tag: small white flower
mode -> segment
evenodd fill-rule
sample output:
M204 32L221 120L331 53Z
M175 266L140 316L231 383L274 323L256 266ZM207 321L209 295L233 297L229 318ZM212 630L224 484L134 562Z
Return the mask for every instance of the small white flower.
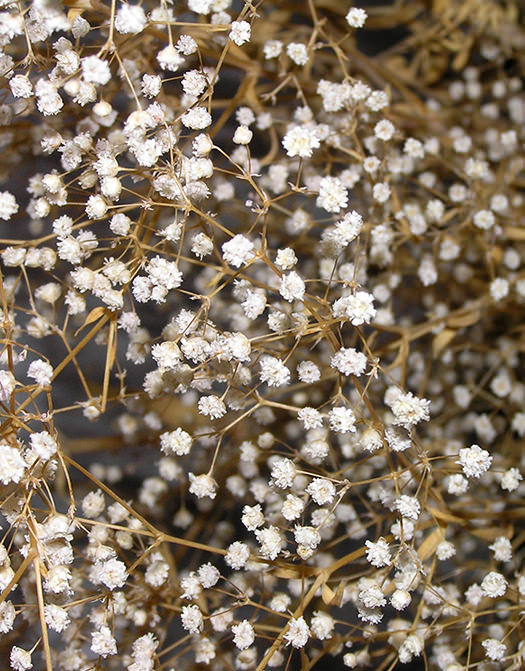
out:
M245 21L234 21L231 25L231 30L229 34L230 39L234 42L239 46L241 46L250 40L251 34L251 27L249 23Z
M481 588L484 595L491 598L496 598L504 595L507 589L508 582L503 575L497 572L493 571L486 575L481 583Z
M244 145L248 145L251 141L253 137L253 133L248 126L241 125L236 128L232 139L235 144Z
M131 5L124 2L121 5L115 16L114 26L117 31L123 34L136 34L141 32L146 25L147 21L145 13L143 9L140 5Z
M14 196L8 191L0 192L0 219L9 220L12 216L18 212L19 207Z
M319 195L316 202L317 206L331 213L337 213L348 206L348 192L342 181L336 177L326 176L321 179L319 186Z
M283 138L282 143L287 155L290 157L310 158L314 150L320 147L320 141L315 131L305 126L295 126L289 130Z
M356 293L337 299L333 305L333 311L334 317L339 318L343 317L349 320L353 326L359 326L365 323L369 323L376 316L376 310L373 306L373 295L363 291L357 291Z
M233 641L237 648L244 650L251 646L255 639L255 633L252 626L248 620L243 620L232 627L232 632L234 635Z
M27 671L33 667L31 659L31 653L17 646L13 646L11 649L10 658L10 666L13 671Z
M366 356L353 348L342 348L331 357L330 365L346 376L354 375L359 376L363 374L366 368L367 360Z
M310 636L310 630L306 622L302 616L298 618L291 618L289 622L289 626L284 638L287 642L287 645L291 645L295 648L301 648L305 646Z
M349 25L354 28L359 28L363 27L367 18L367 14L365 10L357 7L352 7L346 15L346 19Z
M461 465L464 474L467 478L472 477L479 478L483 474L489 470L492 462L492 457L488 451L484 450L477 445L472 445L471 447L459 449L459 461L457 463Z
M384 538L379 538L377 542L366 541L365 544L367 548L366 556L369 563L376 567L381 567L390 565L391 561L391 557L388 544Z
M90 649L94 653L104 658L108 656L117 654L117 648L116 641L112 634L108 626L101 626L99 630L92 633L91 636L92 640Z
M216 497L217 484L209 475L203 474L195 476L191 471L188 475L190 483L189 491L199 498L203 498L207 497L213 499Z
M290 372L284 363L275 357L267 355L261 358L260 365L260 378L262 382L266 382L269 387L278 387L285 386L289 383L290 377Z
M113 558L101 563L97 568L97 575L99 579L108 589L113 590L124 585L128 577L126 566L123 562L114 558Z
M5 485L11 482L18 483L24 476L26 469L26 464L19 451L19 450L5 443L0 443L0 481Z
M222 245L223 259L230 265L237 268L245 264L253 258L254 254L254 246L252 242L242 234L238 234Z
M181 610L181 620L183 628L192 634L198 634L201 630L203 626L203 617L202 613L197 605L193 604L191 605L183 606Z
M494 661L498 661L502 659L505 655L507 651L506 645L498 640L493 638L488 638L483 640L481 644L486 652L486 656L490 659Z
M305 284L299 274L292 270L291 272L282 276L280 283L280 294L286 301L291 302L295 300L302 301L305 293Z

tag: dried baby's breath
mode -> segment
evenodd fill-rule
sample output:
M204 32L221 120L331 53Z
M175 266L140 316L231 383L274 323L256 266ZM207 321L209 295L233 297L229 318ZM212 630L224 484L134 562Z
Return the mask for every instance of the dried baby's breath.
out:
M14 671L160 670L210 668L216 670L317 669L325 663L386 671L414 661L440 671L523 667L523 567L524 308L525 296L523 13L519 3L488 0L344 4L330 0L232 3L228 0L61 2L4 2L0 11L0 221L1 432L0 443L0 653Z

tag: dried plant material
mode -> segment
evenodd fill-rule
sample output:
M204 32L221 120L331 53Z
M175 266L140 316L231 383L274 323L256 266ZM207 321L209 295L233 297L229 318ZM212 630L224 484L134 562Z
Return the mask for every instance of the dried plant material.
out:
M524 71L525 35L521 3L510 0L408 0L359 6L336 1L124 0L9 0L0 7L0 415L0 653L4 669L62 671L318 670L329 666L391 671L413 662L433 671L520 669L524 664L523 619L525 593L523 507L525 240Z

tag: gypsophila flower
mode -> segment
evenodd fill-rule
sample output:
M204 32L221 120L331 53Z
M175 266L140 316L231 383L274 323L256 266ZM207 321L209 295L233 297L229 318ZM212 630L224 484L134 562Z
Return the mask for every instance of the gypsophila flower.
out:
M117 654L117 647L115 638L112 636L111 631L108 626L102 626L99 630L92 633L91 638L91 644L90 648L92 652L104 658L108 656Z
M98 566L97 574L98 578L108 589L113 590L123 586L128 578L126 566L123 562L115 558L111 558Z
M281 54L283 46L282 42L278 40L267 40L264 45L264 55L266 59L270 59L277 58Z
M504 278L496 278L491 282L490 287L490 292L491 296L495 301L499 301L508 296L509 290L509 285L508 281Z
M500 573L493 571L487 574L483 579L481 583L481 589L484 595L491 598L496 598L504 595L507 589L508 583L504 576Z
M366 541L365 544L367 548L366 556L369 563L376 567L381 567L390 565L391 561L391 557L388 544L384 538L379 538L377 542Z
M213 419L218 419L226 414L226 408L224 402L219 397L212 395L208 396L204 396L199 399L198 408L200 413Z
M245 527L250 531L254 531L258 528L264 525L265 519L260 505L256 504L255 506L243 506L242 516L241 520Z
M321 534L313 527L296 525L294 529L294 539L298 546L297 552L301 558L305 559L311 556L321 541Z
M254 244L244 236L239 234L235 236L230 240L222 245L223 259L230 265L236 268L238 268L246 263L254 257Z
M30 437L31 446L33 451L36 456L43 460L46 460L52 457L57 451L59 449L56 441L48 432L44 431L42 432L33 433Z
M251 32L251 27L249 23L245 21L233 21L231 25L231 30L229 34L230 39L234 42L239 46L241 46L250 40Z
M239 570L245 566L250 556L250 551L247 545L241 542L236 541L227 548L227 553L225 556L225 560L228 566L229 566L235 570Z
M291 487L295 478L297 473L295 465L290 459L284 458L279 458L274 461L272 465L271 472L272 483L276 486L283 489Z
M235 144L244 145L248 145L253 137L253 133L247 126L241 125L236 128L236 129L234 134L232 140Z
M357 291L356 293L337 299L333 305L333 311L334 317L338 318L342 317L350 320L351 324L355 326L370 322L376 316L376 310L373 306L373 296L365 291Z
M33 94L33 86L29 78L23 75L16 75L9 80L9 86L14 97L17 98L30 98Z
M388 119L384 119L376 123L374 129L374 133L377 138L385 142L389 141L393 137L395 130L394 126Z
M523 477L518 469L512 468L504 472L501 476L500 484L501 488L510 492L515 490L519 487L519 483L523 480Z
M277 252L276 261L276 265L280 267L283 270L290 270L297 262L297 257L293 249L289 248L279 249Z
M495 223L495 218L493 213L489 210L480 210L474 214L473 221L474 225L480 229L487 230L493 227Z
M303 361L297 366L297 370L298 376L300 381L305 383L310 384L319 380L321 376L321 373L319 368L314 362L310 361Z
M354 28L359 28L363 27L365 23L367 18L367 14L365 10L357 7L352 7L346 15L346 19L349 25Z
M183 628L192 634L197 634L203 628L203 617L202 613L197 605L193 604L191 605L183 606L181 610L181 620Z
M255 533L257 540L260 545L260 553L264 558L272 560L277 557L282 548L282 539L277 528L274 526L269 526L271 527L256 530Z
M305 291L305 284L301 277L294 271L282 275L280 285L280 294L285 300L291 302L295 300L303 300Z
M309 58L307 49L306 45L299 43L292 42L286 47L286 52L290 59L296 64L300 66L304 65L308 62Z
M298 410L298 417L302 422L306 430L322 427L323 423L323 419L321 413L315 409L310 407L306 407Z
M202 130L211 125L212 119L206 108L202 107L194 107L186 112L181 118L181 122L187 127L194 130Z
M512 546L510 541L507 537L500 536L495 539L493 543L489 547L489 549L492 550L495 560L504 562L512 560Z
M490 659L494 661L498 661L502 659L505 655L507 651L506 645L496 639L492 638L486 638L481 643L486 652L486 656Z
M281 387L287 385L290 379L290 372L284 363L275 357L271 356L264 356L260 362L260 377L261 381L267 383L269 387Z
M203 498L207 497L211 499L214 499L216 495L217 484L209 475L203 474L195 476L191 471L188 475L190 483L189 491L199 498Z
M16 385L16 380L14 376L10 371L0 370L0 400L4 402L8 401L13 393L15 389Z
M282 506L281 513L285 519L291 521L296 519L300 516L304 509L305 505L301 499L294 495L288 494Z
M473 445L468 448L462 448L459 452L459 461L455 462L461 465L464 474L467 478L471 477L480 478L482 474L488 471L492 462L492 458L488 451L484 450L477 445Z
M326 640L331 638L335 625L334 620L331 615L322 611L315 611L310 624L310 629L315 637L320 640Z
M111 72L108 63L104 60L95 55L89 56L82 59L81 63L83 79L87 82L92 82L96 84L103 85L107 84L111 77Z
M385 203L389 199L391 192L389 185L385 183L376 183L373 188L373 195L374 199L381 203Z
M412 520L417 520L419 516L421 511L421 507L419 501L415 497L407 495L402 495L395 500L395 506L401 515Z
M0 481L5 485L11 482L17 483L20 482L24 475L26 470L26 464L19 451L19 450L5 443L3 441L0 445Z
M453 557L456 553L456 549L452 543L448 541L442 541L436 545L436 556L438 560L444 561Z
M319 195L316 202L317 206L331 213L337 213L348 206L348 194L347 190L339 178L327 176L322 178L319 185Z
M342 348L332 356L330 363L331 366L335 368L344 375L348 376L353 375L359 376L363 374L365 370L367 361L366 356L359 352L353 348Z
M355 426L356 418L352 409L340 406L331 409L328 415L329 423L331 430L340 433L346 433L350 432L353 433L357 430Z
M27 671L33 667L31 657L31 653L17 646L12 646L9 659L10 663L10 666L13 671Z
M252 626L248 620L243 620L232 627L232 632L234 635L233 641L236 647L241 650L244 650L250 647L253 643L255 639L255 633Z
M53 373L53 369L50 364L41 360L32 361L28 368L27 376L35 380L38 385L42 387L48 386L50 384Z
M143 8L139 5L131 5L125 2L124 1L116 13L114 24L116 30L121 33L126 34L136 34L141 32L146 25L147 21Z
M310 636L310 630L306 622L302 616L298 618L292 617L289 622L287 631L284 638L287 642L287 645L291 645L295 648L301 648L305 646Z
M175 454L178 456L188 455L191 449L193 440L190 434L179 427L179 428L169 432L165 432L160 435L161 451L168 455Z
M315 478L308 486L306 490L316 504L321 506L332 502L335 496L336 491L333 483L323 478Z
M18 212L19 207L14 196L8 191L0 192L0 218L4 220L9 220L12 216Z
M392 593L390 600L391 605L398 611L405 610L411 602L412 598L410 594L407 590L397 589Z
M422 421L428 421L429 417L429 413L430 401L423 398L419 398L409 392L405 394L399 393L391 405L391 408L395 418L394 423L408 429Z
M16 618L16 612L14 607L11 601L4 600L0 605L0 633L5 634L9 632L13 629L14 622Z
M208 563L201 566L198 571L199 580L203 588L208 589L214 586L218 581L220 577L220 573L217 568L210 563Z
M294 126L284 135L282 142L288 156L293 157L310 158L314 150L320 147L320 141L315 130L304 126Z

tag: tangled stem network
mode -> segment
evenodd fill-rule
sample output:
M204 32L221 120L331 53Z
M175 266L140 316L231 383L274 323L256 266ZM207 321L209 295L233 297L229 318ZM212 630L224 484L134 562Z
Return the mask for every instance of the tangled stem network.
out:
M0 4L0 418L0 650L2 669L55 671L314 670L343 667L389 671L412 662L437 671L523 669L525 596L523 503L525 240L524 11L518 0L400 0L383 6L336 1L122 0L4 0Z

